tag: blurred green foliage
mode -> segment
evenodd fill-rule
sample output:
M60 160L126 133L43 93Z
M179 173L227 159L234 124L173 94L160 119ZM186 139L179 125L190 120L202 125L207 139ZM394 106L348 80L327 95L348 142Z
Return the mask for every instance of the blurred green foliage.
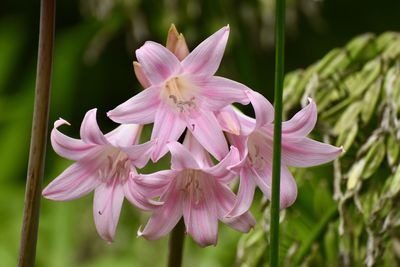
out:
M335 142L338 146L343 145L345 150L339 159L334 162L334 166L325 166L303 170L294 170L298 179L300 196L293 208L288 210L282 222L281 258L283 266L400 266L400 214L399 210L400 184L400 33L388 32L381 35L366 34L355 38L342 48L332 50L320 60L306 69L293 72L286 75L284 97L286 114L297 108L300 102L306 105L307 97L312 97L318 103L319 121L313 134L329 142ZM238 252L238 261L240 266L267 266L263 257L268 252L268 222L269 210L265 209L264 225L250 235L243 237Z
M288 115L299 108L300 100L306 95L315 97L321 113L315 138L328 138L345 146L347 152L336 164L334 173L332 165L305 170L296 170L296 178L299 184L299 199L293 207L285 211L285 219L282 224L282 261L285 266L294 266L294 260L306 266L363 266L366 257L377 266L397 266L399 248L396 206L399 176L394 167L398 162L398 137L382 125L381 120L390 117L387 101L399 96L388 97L385 93L386 83L397 87L398 67L398 38L396 34L387 34L377 38L371 34L360 37L343 49L333 50L322 60L303 71L297 71L288 75L285 107ZM227 50L219 71L220 75L232 78L260 91L270 99L273 94L273 0L230 1L148 0L78 0L57 2L57 21L50 123L61 116L73 125L62 129L68 135L77 136L79 125L86 111L94 107L99 107L99 122L105 132L116 125L106 119L105 113L140 90L131 68L135 50L147 39L164 42L168 28L172 22L184 33L191 49L203 39L222 26L229 23L232 30ZM36 65L39 1L21 1L4 0L0 9L0 138L2 145L0 151L0 266L15 266L19 244L29 144ZM146 221L147 215L138 211L125 202L115 242L110 246L97 236L92 219L92 195L72 202L59 203L42 200L37 261L37 267L102 266L164 266L167 239L151 242L136 238L136 229ZM382 33L387 30L400 30L398 18L400 2L383 0L378 5L373 0L289 0L287 18L286 67L288 71L307 67L333 48L344 44L355 35L366 32ZM185 248L184 266L264 266L267 258L268 207L254 205L253 210L259 219L258 227L238 243L241 234L221 225L218 247L200 249L187 237ZM60 158L48 148L44 184L58 175L70 163ZM168 167L166 159L162 164L147 168L146 172ZM355 52L361 43L372 49ZM144 138L148 138L150 129L146 127Z

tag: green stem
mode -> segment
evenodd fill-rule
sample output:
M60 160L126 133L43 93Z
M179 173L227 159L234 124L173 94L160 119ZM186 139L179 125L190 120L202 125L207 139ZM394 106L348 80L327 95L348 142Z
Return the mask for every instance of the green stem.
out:
M279 267L279 234L280 192L280 177L281 155L282 108L283 83L284 77L284 41L285 35L284 31L285 23L285 0L276 0L276 4L275 33L276 50L275 59L275 83L274 106L275 110L274 125L273 152L272 188L271 209L271 223L270 240L271 244L270 257L270 267Z
M39 220L40 203L46 146L50 95L53 52L55 13L55 0L42 0L41 2L39 39L37 69L36 80L35 99L32 124L31 139L25 197L25 204L23 217L20 247L18 262L18 267L31 267L35 266L37 235Z
M184 234L185 228L185 227L183 219L181 219L172 231L170 235L169 244L168 265L166 266L171 267L181 267L182 263L183 248L184 242L185 232Z

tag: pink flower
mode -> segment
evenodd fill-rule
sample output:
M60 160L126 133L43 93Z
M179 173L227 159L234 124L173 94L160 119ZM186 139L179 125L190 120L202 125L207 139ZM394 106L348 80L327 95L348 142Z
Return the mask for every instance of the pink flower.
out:
M51 141L54 150L61 156L77 162L69 167L47 186L42 193L45 198L58 201L72 200L83 196L94 190L94 199L93 212L95 224L99 235L107 241L112 242L115 234L123 201L125 196L132 203L142 209L148 210L154 208L156 204L146 198L144 192L135 180L136 173L135 166L142 167L147 163L151 153L153 144L150 142L136 146L143 126L133 124L121 125L111 132L105 135L100 131L96 121L96 108L87 112L81 126L80 133L82 140L71 138L58 131L59 126L69 123L62 119L57 120L51 133Z
M224 217L232 208L237 199L227 184L235 178L235 174L227 170L228 166L236 163L239 159L238 149L232 147L227 156L218 164L212 167L212 161L208 154L188 131L183 145L176 142L169 143L168 147L172 156L171 170L157 172L153 174L140 176L138 182L149 189L160 194L160 199L164 204L156 209L142 232L138 230L138 235L151 240L159 238L167 234L183 216L187 231L200 246L214 245L217 243L218 219L242 232L247 232L255 225L255 221L250 213L246 212L236 218L228 218Z
M205 40L186 57L184 50L179 58L169 50L158 43L147 42L135 52L139 63L136 63L136 74L143 85L149 87L108 113L109 118L120 123L132 123L145 124L154 122L151 140L158 140L151 160L156 161L168 151L165 145L168 141L176 141L187 127L204 148L210 152L214 157L220 160L228 153L228 146L214 112L234 102L245 104L249 102L245 91L251 90L242 84L214 75L218 68L224 52L229 33L229 28L227 25ZM178 47L182 48L182 44Z
M241 135L228 134L231 143L239 149L241 157L241 162L231 168L236 171L240 172L240 183L237 202L232 210L227 216L237 216L247 211L252 203L255 187L258 186L269 200L271 196L273 136L273 108L271 104L259 94L251 93L250 99L255 110L256 120L234 110L230 107L224 110L225 113L219 115L219 119L223 122L227 120L233 121L233 126L237 123L231 118L236 118L239 122L241 129ZM297 196L297 185L287 166L302 167L307 167L319 165L333 160L339 156L343 149L342 147L338 148L331 145L319 142L306 137L315 126L317 119L317 110L315 102L310 98L309 105L296 114L288 121L282 123L282 137L280 197L280 207L285 208L293 204ZM224 127L228 132L228 128Z

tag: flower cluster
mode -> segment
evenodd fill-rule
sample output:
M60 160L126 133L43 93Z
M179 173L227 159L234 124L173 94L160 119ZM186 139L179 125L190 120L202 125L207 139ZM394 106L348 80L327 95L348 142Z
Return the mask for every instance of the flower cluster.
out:
M121 125L105 135L100 130L96 121L96 108L88 111L82 123L80 133L81 139L70 138L59 131L57 127L68 123L60 118L55 123L51 135L51 142L54 149L61 157L76 161L45 188L42 195L48 199L62 201L78 198L94 190L93 214L96 227L100 236L109 242L113 241L124 197L135 206L152 214L146 226L138 231L138 235L150 239L157 239L169 233L182 217L186 226L186 231L201 246L215 245L217 241L219 220L239 231L248 232L256 222L249 211L256 187L260 188L266 197L270 199L271 187L273 124L274 108L262 95L237 82L215 75L221 61L229 35L229 26L224 27L209 37L190 53L183 37L173 26L169 32L166 47L154 42L147 42L135 52L138 62L134 62L135 73L144 90L109 112L108 117ZM317 117L316 104L310 98L308 106L282 125L281 208L289 207L297 197L297 186L287 166L305 167L317 165L333 160L341 153L342 149L306 138L315 125ZM155 163L167 153L171 153L171 169L149 174L141 174L136 170L145 166L150 159ZM138 145L142 125L154 123L150 141ZM234 103L251 104L255 112L255 119L247 116L231 105ZM240 183L237 195L231 190L231 183L240 176ZM183 134L184 142L177 142ZM211 155L219 162L215 165Z

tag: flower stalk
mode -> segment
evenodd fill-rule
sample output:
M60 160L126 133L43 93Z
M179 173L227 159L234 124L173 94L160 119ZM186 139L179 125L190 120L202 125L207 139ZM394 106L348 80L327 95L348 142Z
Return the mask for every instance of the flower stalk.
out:
M181 219L171 232L169 240L169 245L168 262L167 267L181 267L182 265L183 252L185 233L185 225L183 221L183 219Z
M37 70L35 93L35 99L32 126L30 150L28 167L24 209L20 247L18 262L18 267L30 267L35 266L35 261L37 237L39 218L40 203L46 146L48 123L50 95L53 54L55 15L55 0L41 0L40 23Z
M274 104L275 111L274 118L273 156L272 177L272 187L271 210L271 223L270 240L271 244L270 257L270 266L275 267L279 266L279 225L280 203L280 180L281 158L282 118L282 102L284 73L284 60L285 18L285 0L276 0L275 21L275 81Z

